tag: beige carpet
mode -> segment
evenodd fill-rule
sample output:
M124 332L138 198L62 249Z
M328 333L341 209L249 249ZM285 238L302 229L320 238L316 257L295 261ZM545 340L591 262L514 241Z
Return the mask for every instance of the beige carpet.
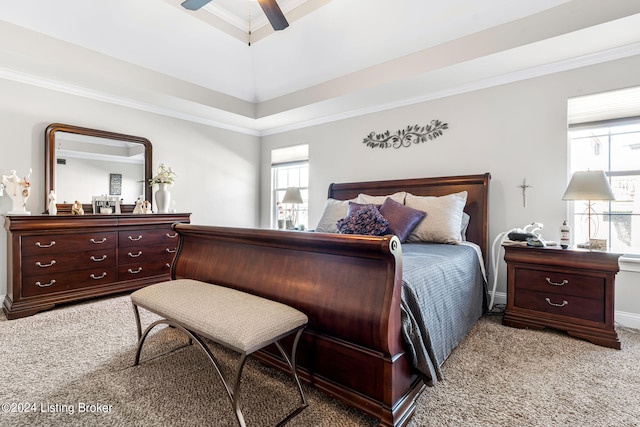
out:
M212 367L197 346L188 347L132 368L136 342L134 318L128 297L123 296L64 307L14 321L0 320L0 400L3 410L0 414L1 426L174 426L236 426L228 399ZM446 380L427 390L420 398L418 410L409 425L416 426L640 426L640 333L629 329L619 329L623 344L622 352L605 348L556 332L519 330L501 326L499 315L482 318L444 365ZM297 404L296 390L288 377L252 361L245 368L242 389L244 413L248 426L272 425ZM290 426L375 426L374 420L339 403L306 385L310 406L291 422ZM170 349L182 336L175 330L166 328L151 336L142 358ZM216 353L225 365L230 367L232 353L217 349ZM154 318L147 314L143 320L150 321ZM6 413L6 409L23 411Z

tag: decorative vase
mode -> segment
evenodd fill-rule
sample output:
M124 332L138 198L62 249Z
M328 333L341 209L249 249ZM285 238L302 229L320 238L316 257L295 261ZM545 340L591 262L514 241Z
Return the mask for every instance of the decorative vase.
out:
M168 184L164 183L158 183L159 188L155 193L155 198L157 210L158 213L168 213L171 199L171 195L168 189Z

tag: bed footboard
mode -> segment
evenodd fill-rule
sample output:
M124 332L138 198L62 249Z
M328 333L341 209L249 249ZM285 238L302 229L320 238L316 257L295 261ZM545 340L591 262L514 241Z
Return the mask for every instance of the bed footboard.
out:
M403 348L401 333L400 312L402 259L400 241L394 236L379 237L217 227L176 224L172 227L180 234L180 243L171 271L173 279L190 278L233 288L285 303L305 313L310 320L298 349L298 363L302 379L345 403L379 419L382 425L404 425L415 409L415 401L424 386ZM266 351L259 355L263 362L282 368L286 367L275 353Z

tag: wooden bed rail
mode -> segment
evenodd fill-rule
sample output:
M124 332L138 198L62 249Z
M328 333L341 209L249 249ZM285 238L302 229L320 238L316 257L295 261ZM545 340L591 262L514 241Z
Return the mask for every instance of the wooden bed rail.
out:
M399 334L389 334L400 329L401 265L401 245L396 236L360 236L288 231L231 228L175 224L173 228L181 235L178 253L172 269L172 278L190 278L233 288L285 303L300 310L309 316L309 329L389 355L394 355L403 350Z
M383 426L404 425L415 409L415 401L425 386L403 348L400 312L402 261L400 241L394 236L376 237L288 231L250 229L174 224L173 228L181 235L178 250L171 269L172 279L190 278L229 287L284 303L305 313L310 320L298 348L298 362L300 378L349 405L378 418ZM286 366L274 351L268 349L255 354L263 362L284 370Z

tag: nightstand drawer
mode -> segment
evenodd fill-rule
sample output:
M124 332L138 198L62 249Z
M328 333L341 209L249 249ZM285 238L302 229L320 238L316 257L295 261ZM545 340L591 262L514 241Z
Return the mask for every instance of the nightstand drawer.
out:
M604 307L601 300L581 297L572 295L564 295L556 293L550 293L525 289L516 289L515 294L514 305L517 307L559 315L579 319L591 320L597 322L604 322Z
M526 289L548 293L578 296L583 298L596 299L601 301L604 297L605 285L605 278L560 272L537 270L532 269L516 268L515 273L515 282L517 288Z

